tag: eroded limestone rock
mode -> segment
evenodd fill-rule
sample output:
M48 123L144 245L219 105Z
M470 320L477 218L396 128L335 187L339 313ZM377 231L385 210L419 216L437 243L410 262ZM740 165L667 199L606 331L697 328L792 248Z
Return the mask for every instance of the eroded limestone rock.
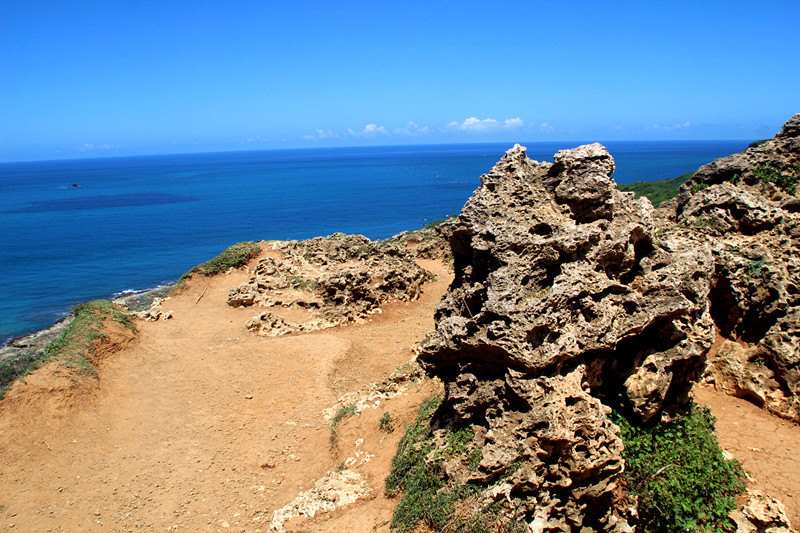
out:
M668 416L674 407L686 401L690 382L701 372L714 337L708 297L714 263L710 246L690 235L663 235L657 232L650 202L618 191L612 178L614 161L602 144L594 144L556 153L553 165L528 160L523 147L516 145L487 173L455 222L450 240L454 258L455 280L436 314L436 330L423 344L419 358L424 369L444 382L447 396L437 414L439 427L474 425L475 437L471 445L483 451L477 470L450 465L448 475L494 485L491 496L501 502L514 495L529 523L541 524L542 531L629 530L627 510L618 499L617 480L623 469L622 446L616 427L605 418L610 406L624 410L646 422Z
M340 471L329 472L322 478L318 480L310 490L301 493L289 504L273 512L273 517L269 529L269 533L285 533L284 523L295 517L313 517L318 513L332 511L339 507L351 504L361 499L369 497L372 491L366 484L360 473L350 470L338 470Z
M260 259L247 283L231 289L227 304L236 307L260 306L265 307L301 308L309 311L309 318L303 322L293 323L286 322L274 313L261 313L248 322L247 329L262 335L272 336L301 331L311 331L361 321L373 313L380 312L382 303L392 300L408 301L419 298L422 285L431 275L414 261L414 256L403 245L387 242L374 242L360 235L335 234L328 237L320 237L305 241L274 242L273 247L283 255L279 258L268 257Z
M792 533L793 531L783 503L760 491L756 490L748 493L748 499L742 509L735 511L731 516L737 526L736 533Z
M774 413L791 420L800 421L800 261L800 215L794 207L798 201L791 184L800 180L800 115L795 115L775 138L758 146L702 167L684 187L672 207L661 212L678 225L666 226L669 233L690 232L710 245L714 259L714 274L710 295L712 314L721 338L719 350L711 357L706 377L719 390L745 398ZM784 176L774 182L764 179L776 173Z

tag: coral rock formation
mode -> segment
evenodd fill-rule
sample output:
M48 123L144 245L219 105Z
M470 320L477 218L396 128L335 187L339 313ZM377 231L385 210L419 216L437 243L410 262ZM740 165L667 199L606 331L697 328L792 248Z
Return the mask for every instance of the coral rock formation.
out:
M474 446L483 450L478 468L467 474L472 480L495 484L490 494L499 502L512 495L523 504L521 511L529 523L538 523L544 531L598 530L627 531L626 511L618 496L617 478L623 469L622 446L615 426L605 418L611 405L646 421L669 417L672 408L686 401L690 381L701 373L714 336L708 298L714 263L710 247L689 235L658 235L650 202L618 191L611 176L615 163L603 145L593 144L558 152L551 165L527 159L524 148L515 144L482 180L455 223L450 240L454 257L455 279L436 315L436 330L423 344L419 358L424 370L444 381L447 395L437 415L440 426L475 425Z
M283 257L277 258L268 257L260 259L249 282L231 289L227 303L234 307L260 306L265 307L301 308L310 311L308 320L297 323L288 322L273 313L268 312L257 315L248 322L247 329L262 335L272 336L301 331L311 331L362 320L371 314L380 311L380 305L389 300L409 301L419 298L422 285L430 275L414 261L414 256L402 245L386 242L374 242L360 235L334 234L327 238L319 237L306 241L274 242L274 247Z
M800 113L789 121L775 138L750 149L701 167L690 182L683 186L678 198L663 211L668 218L710 244L714 259L714 273L710 297L714 317L720 337L719 347L711 356L706 378L720 390L745 398L784 418L800 421L800 281L800 216L797 212L796 186L800 178Z

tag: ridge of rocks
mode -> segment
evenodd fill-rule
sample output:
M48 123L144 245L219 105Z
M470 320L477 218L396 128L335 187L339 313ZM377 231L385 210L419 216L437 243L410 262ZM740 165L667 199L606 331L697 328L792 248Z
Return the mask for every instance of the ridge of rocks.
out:
M728 392L748 397L781 416L797 421L800 374L800 277L800 225L790 185L800 159L800 115L795 115L772 141L701 168L676 199L656 213L648 200L618 191L612 176L615 162L604 146L596 143L556 153L553 164L531 161L520 144L512 147L488 173L453 224L450 240L456 277L436 313L436 329L421 345L419 361L425 372L444 381L446 396L432 423L436 429L472 426L475 435L468 447L482 452L477 466L456 461L446 464L446 477L492 486L484 495L493 502L517 501L517 513L544 531L632 531L636 515L620 490L623 445L616 426L607 419L612 407L646 424L669 419L677 408L688 401L689 387L703 375Z
M800 182L800 113L793 116L772 140L701 167L690 182L683 186L676 201L662 212L664 217L678 226L673 231L692 231L711 246L715 266L709 298L718 332L718 344L710 354L705 378L719 390L747 399L781 417L800 423L800 278L800 201L790 184ZM782 175L777 184L769 179Z
M432 276L414 261L415 255L403 245L386 241L372 241L363 236L337 233L327 237L318 237L304 241L276 241L272 243L274 254L260 259L247 283L231 289L227 302L234 307L258 306L274 309L255 316L245 324L248 330L261 335L272 336L323 329L349 323L361 322L370 315L381 311L380 306L388 300L410 301L419 298L422 284ZM276 311L281 308L304 311L299 322L288 321Z

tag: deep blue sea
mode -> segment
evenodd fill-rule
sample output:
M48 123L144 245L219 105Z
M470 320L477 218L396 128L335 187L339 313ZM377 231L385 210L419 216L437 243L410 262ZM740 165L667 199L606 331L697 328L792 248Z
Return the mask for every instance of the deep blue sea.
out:
M359 233L374 239L386 237L459 212L485 172L503 155L508 143L257 151L9 163L0 164L0 341L49 326L78 302L103 297L128 289L145 289L176 280L182 273L239 240L299 239L338 232ZM620 183L671 178L747 147L747 141L616 142L604 142L616 160L615 179ZM547 162L558 149L577 147L581 142L543 143L525 143L531 158Z

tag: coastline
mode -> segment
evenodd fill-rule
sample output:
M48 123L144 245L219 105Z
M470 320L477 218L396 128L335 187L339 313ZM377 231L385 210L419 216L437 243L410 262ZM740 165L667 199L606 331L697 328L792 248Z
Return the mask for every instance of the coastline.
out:
M74 312L70 311L50 326L32 333L10 338L3 342L0 346L0 363L13 358L18 359L33 355L44 350L46 346L62 335L74 318ZM147 310L154 299L167 295L176 286L178 282L169 282L153 288L138 290L127 290L112 294L108 299L132 312Z

